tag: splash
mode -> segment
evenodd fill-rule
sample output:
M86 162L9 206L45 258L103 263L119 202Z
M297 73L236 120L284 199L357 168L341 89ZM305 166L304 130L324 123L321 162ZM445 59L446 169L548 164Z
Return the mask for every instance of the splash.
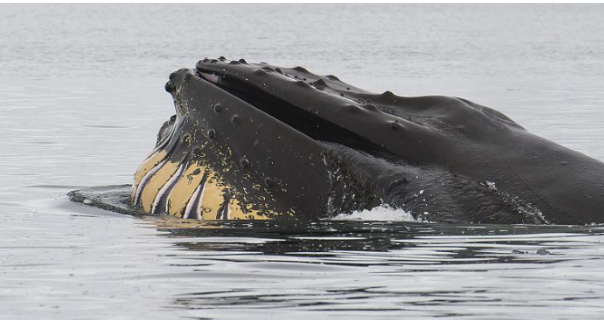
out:
M414 222L423 222L416 219L408 212L407 212L402 209L395 209L387 205L383 205L381 206L375 207L369 210L365 209L366 210L355 211L351 213L342 213L330 219L336 221L391 221Z

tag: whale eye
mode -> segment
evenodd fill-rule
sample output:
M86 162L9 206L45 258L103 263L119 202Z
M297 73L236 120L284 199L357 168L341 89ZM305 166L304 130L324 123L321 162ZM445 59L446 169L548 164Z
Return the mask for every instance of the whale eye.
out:
M207 134L209 139L214 139L216 137L216 133L214 129L209 129L211 130L208 130Z

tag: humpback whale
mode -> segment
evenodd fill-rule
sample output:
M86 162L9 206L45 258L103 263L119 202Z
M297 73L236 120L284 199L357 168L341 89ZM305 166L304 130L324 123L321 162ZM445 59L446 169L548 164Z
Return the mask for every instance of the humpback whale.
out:
M332 75L320 76L300 67L288 68L222 58L200 60L193 69L181 69L171 74L164 88L173 98L176 112L159 130L156 146L136 171L129 195L121 198L133 212L206 220L256 219L309 220L385 205L411 213L419 221L458 223L547 224L583 224L604 222L604 163L535 135L498 111L461 98L441 96L406 97L387 91L378 95L353 86ZM70 194L75 201L84 201L85 195L76 191Z

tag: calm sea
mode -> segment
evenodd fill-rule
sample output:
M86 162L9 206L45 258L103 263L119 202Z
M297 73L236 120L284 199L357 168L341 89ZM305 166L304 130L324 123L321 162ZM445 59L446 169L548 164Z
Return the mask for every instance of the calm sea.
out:
M73 188L130 183L135 169L153 146L158 128L173 112L173 104L162 88L170 72L183 67L192 67L199 58L220 56L289 66L302 65L319 74L333 74L359 87L410 96L432 94L459 96L498 109L535 133L604 161L604 5L255 5L0 5L0 294L0 319L379 319L383 318L528 319L601 319L604 312L604 227L455 226L398 222L395 213L368 212L361 221L327 221L288 227L272 223L213 223L190 225L167 219L138 219L70 203L64 195Z

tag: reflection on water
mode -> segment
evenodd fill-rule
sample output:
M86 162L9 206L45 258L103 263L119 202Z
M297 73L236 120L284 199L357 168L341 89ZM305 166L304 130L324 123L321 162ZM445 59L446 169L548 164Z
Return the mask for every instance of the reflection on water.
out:
M9 311L7 319L22 318L96 319L100 318L157 319L175 318L216 319L240 318L242 314L251 319L280 318L390 318L394 317L429 318L453 316L465 319L563 319L568 318L599 319L604 299L604 275L601 271L604 261L604 226L555 226L449 225L378 221L325 221L303 224L284 224L272 222L187 222L172 218L138 218L106 212L62 199L33 201L28 204L29 212L8 218L2 215L3 230L0 239L0 308Z
M436 244L442 244L436 249L443 249L448 243L459 244L447 250L466 255L473 255L474 249L484 246L497 245L503 249L503 243L508 243L507 248L513 248L515 253L529 253L528 248L542 248L531 244L552 237L567 237L566 232L576 229L580 232L589 234L603 229L596 227L555 226L551 227L492 225L449 225L414 223L401 223L378 221L326 221L298 224L287 224L272 222L192 222L169 218L164 219L154 218L146 218L158 227L158 230L167 231L170 238L177 240L178 244L190 250L203 251L241 251L280 255L294 253L301 255L308 253L314 257L318 253L337 251L365 251L386 252L415 247L432 247ZM542 229L550 235L534 234ZM459 258L450 261L460 263ZM459 251L459 246L463 246L464 250ZM447 259L454 256L442 256Z
M602 265L604 232L603 227L464 226L415 224L399 222L338 222L328 221L299 225L281 225L268 222L214 223L187 223L184 227L178 220L152 220L178 248L187 248L184 253L171 256L172 265L194 267L198 280L205 284L198 290L176 296L175 307L197 311L196 315L213 314L235 316L240 310L269 311L287 315L287 309L302 312L320 312L319 316L344 317L351 312L370 312L372 317L406 315L417 317L457 316L474 319L528 319L570 316L576 314L578 307L585 316L598 317L604 289L600 283L604 277L597 266Z

